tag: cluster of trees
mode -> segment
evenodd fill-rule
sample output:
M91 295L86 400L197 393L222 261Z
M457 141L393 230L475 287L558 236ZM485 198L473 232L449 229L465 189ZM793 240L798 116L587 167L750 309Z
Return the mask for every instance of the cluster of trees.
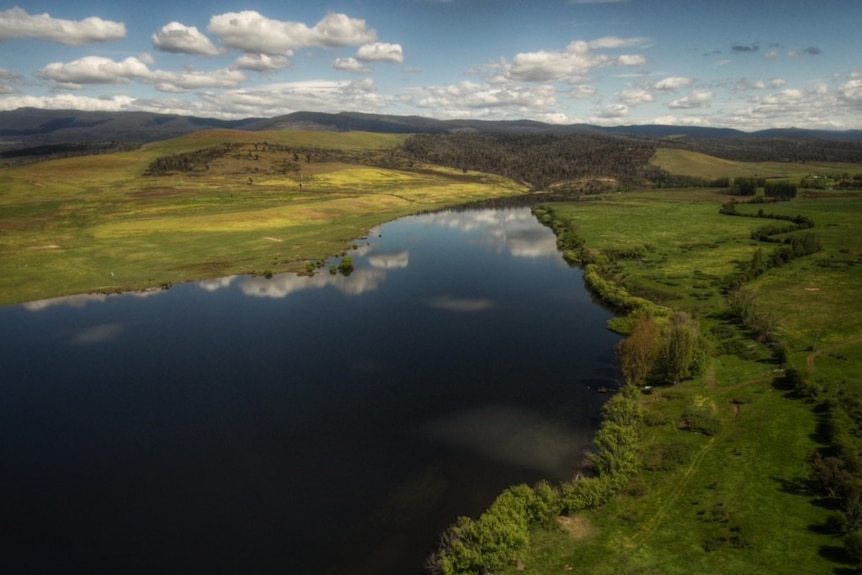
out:
M727 215L759 218L789 222L783 225L770 224L759 228L751 232L751 238L759 241L780 244L769 254L765 253L761 247L756 250L749 261L741 265L739 270L727 278L726 284L729 290L737 288L761 275L771 268L782 266L796 259L821 251L822 245L819 236L811 232L780 238L776 237L813 228L815 224L811 218L800 215L792 216L781 214L765 213L762 208L755 214L745 214L738 211L736 202L732 201L721 206L720 213Z
M628 337L620 342L617 347L617 359L623 376L627 384L637 387L643 386L651 382L675 384L699 375L705 367L709 354L708 343L701 333L699 323L687 312L676 312L667 318L658 318L648 313L641 313L636 319Z
M527 184L538 190L544 190L556 183L570 181L582 181L581 187L570 191L585 193L593 192L590 183L597 178L612 178L624 186L647 185L666 173L648 163L656 149L657 142L636 138L608 136L596 134L562 135L543 134L491 135L467 133L441 135L416 135L405 141L401 148L408 158L464 170L475 170L498 174Z
M858 189L862 188L862 174L858 174L852 175L846 172L842 174L819 173L811 175L801 179L800 186L804 188L808 188L824 190L829 189Z
M730 290L727 295L726 300L731 315L737 319L739 323L756 334L759 340L766 342L773 342L775 338L777 319L773 311L762 307L757 301L755 292L742 287L737 287Z
M648 299L632 294L617 282L605 278L600 271L600 265L591 262L584 267L584 281L589 290L605 303L619 312L624 314L645 313L658 317L668 316L672 313L669 308L659 305Z
M223 157L230 152L239 148L240 144L222 144L222 145L205 148L185 153L173 154L157 158L149 164L144 173L145 176L162 176L174 173L187 173L208 170L211 162L216 159Z
M761 178L738 177L733 179L733 183L730 187L730 194L741 196L756 196L759 187L763 187L765 184L765 179Z
M531 530L552 525L558 516L600 506L634 477L641 468L640 438L642 431L644 415L634 387L626 386L606 403L602 411L603 423L595 438L593 452L586 457L594 474L557 485L542 481L531 487L523 484L506 489L477 520L462 516L442 534L438 550L429 557L426 566L434 575L483 575L496 572L514 563L520 553L529 546Z
M759 188L764 189L764 197L782 201L793 199L797 196L798 188L796 183L784 181L769 181L764 178L738 177L733 179L733 182L729 189L730 195L743 196L756 196Z
M825 402L826 417L824 429L827 436L827 445L814 453L811 458L812 482L818 494L832 507L838 510L827 519L825 527L834 534L842 536L845 548L855 560L862 562L862 459L859 454L862 449L862 398L841 389L836 397Z
M148 176L162 176L174 173L191 173L208 171L212 162L220 158L229 157L239 162L240 169L235 167L235 171L253 171L257 173L277 173L284 174L301 171L302 164L336 162L394 168L412 168L411 162L398 149L386 150L343 150L301 145L288 146L264 141L246 144L229 143L188 152L162 156L150 163L144 174ZM253 162L254 168L250 169L247 162Z
M797 196L798 187L795 183L783 181L767 181L764 185L764 196L769 197L776 198L783 201L792 199Z

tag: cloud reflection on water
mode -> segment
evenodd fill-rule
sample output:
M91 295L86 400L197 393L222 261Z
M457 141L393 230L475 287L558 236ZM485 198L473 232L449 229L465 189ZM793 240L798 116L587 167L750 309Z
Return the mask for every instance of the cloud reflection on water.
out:
M466 411L432 422L422 430L424 437L434 442L454 446L493 460L561 477L568 475L575 466L581 463L582 455L591 442L588 434L580 435L564 425L524 408L492 405Z
M419 221L434 225L439 225L467 232L484 229L482 243L491 249L500 252L505 251L516 257L540 258L549 257L560 257L557 248L555 235L545 227L537 227L536 219L528 209L512 210L449 211L430 214L421 217Z
M386 278L386 272L378 269L357 269L348 276L325 273L318 273L313 276L302 276L294 274L282 274L276 275L269 279L255 277L243 279L240 284L240 288L243 294L256 297L283 298L300 291L323 288L332 286L346 295L359 295L363 293L376 290Z
M446 311L466 313L482 311L489 309L494 306L494 302L490 299L486 298L458 298L453 296L445 295L426 300L425 304L430 307Z
M145 298L164 293L165 290L158 289L144 291L128 292L120 294L104 294L100 293L88 294L82 294L28 302L21 305L26 309L33 312L38 312L52 307L61 306L67 306L79 309L85 307L89 303L100 303L105 302L108 298L117 297L128 295L139 298Z
M117 339L122 335L124 328L123 324L113 323L108 323L84 329L68 340L69 345L90 345L108 342Z
M205 280L198 282L198 286L209 292L214 292L230 286L237 276L228 276L224 277Z
M405 250L400 252L390 253L373 254L368 256L368 261L371 267L379 269L403 269L408 267L409 263L409 252Z

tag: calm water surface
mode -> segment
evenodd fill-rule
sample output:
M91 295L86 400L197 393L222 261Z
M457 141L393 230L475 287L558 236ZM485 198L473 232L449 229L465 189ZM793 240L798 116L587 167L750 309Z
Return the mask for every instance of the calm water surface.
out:
M322 272L313 277L225 278L144 294L73 297L0 308L0 525L0 573L200 573L417 574L442 529L460 515L477 515L508 484L570 477L594 431L603 397L594 390L615 380L611 351L618 338L604 328L610 313L594 304L584 289L580 271L566 266L556 251L554 237L524 209L440 213L407 218L385 225L356 244L354 273L347 277Z

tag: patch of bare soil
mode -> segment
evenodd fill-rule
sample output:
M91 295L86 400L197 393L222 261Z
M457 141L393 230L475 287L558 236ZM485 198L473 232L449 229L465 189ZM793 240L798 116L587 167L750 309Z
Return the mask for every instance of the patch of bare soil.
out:
M593 533L593 527L586 517L578 516L569 517L565 516L561 516L557 518L557 523L575 540L581 540L586 538Z

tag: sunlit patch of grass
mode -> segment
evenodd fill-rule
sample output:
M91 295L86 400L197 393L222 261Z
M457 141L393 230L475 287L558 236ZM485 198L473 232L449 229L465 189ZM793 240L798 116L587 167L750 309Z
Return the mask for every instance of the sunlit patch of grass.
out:
M728 160L688 150L664 148L660 148L656 152L650 162L672 174L711 179L722 177L798 178L814 173L821 172L834 172L839 173L849 170L858 170L859 166L854 164L821 162L803 163L777 162L745 162Z

